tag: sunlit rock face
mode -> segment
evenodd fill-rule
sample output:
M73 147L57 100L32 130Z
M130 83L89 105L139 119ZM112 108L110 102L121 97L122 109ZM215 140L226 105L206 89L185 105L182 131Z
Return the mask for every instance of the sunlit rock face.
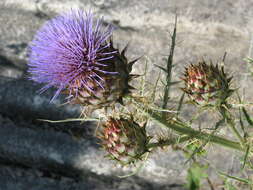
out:
M55 94L50 90L41 95L35 92L41 87L23 81L27 78L27 48L37 31L45 22L58 14L71 8L91 9L97 16L104 16L105 25L111 22L115 27L113 38L115 45L119 43L119 48L123 49L126 43L130 42L127 54L130 60L144 54L133 69L133 73L141 74L144 70L145 62L148 61L148 80L152 82L160 71L152 63L165 66L165 57L169 52L170 36L172 32L176 12L178 16L177 35L177 45L175 51L173 77L177 80L184 71L184 67L203 59L208 60L212 59L213 63L219 63L226 51L225 67L226 73L234 73L233 85L241 87L241 91L245 88L245 97L248 101L252 101L252 88L246 88L252 85L252 79L243 58L253 55L251 50L253 17L253 2L246 0L236 2L232 0L216 1L207 1L199 0L195 1L183 0L179 1L161 0L118 1L114 0L68 0L64 1L54 0L33 1L29 0L1 0L0 5L0 75L22 80L12 81L8 78L0 78L0 86L1 114L0 121L1 129L0 154L0 189L15 190L32 188L39 184L43 187L53 186L53 189L61 189L67 185L72 184L71 188L106 189L173 189L184 189L182 185L185 181L186 171L184 154L170 150L158 151L152 155L144 168L134 177L120 180L115 176L128 174L135 170L117 167L105 159L103 151L99 149L93 136L95 127L94 123L87 123L80 125L76 123L67 123L63 125L40 122L36 119L63 119L76 117L80 113L77 108L60 106L64 101L59 101L49 105L50 98ZM209 158L218 168L236 172L241 168L233 164L233 159L230 152L219 149L212 149ZM171 94L172 98L177 96L181 93L180 89L173 87ZM205 115L202 125L208 124L211 119ZM217 176L211 171L210 178L217 180ZM84 179L77 183L75 179ZM189 110L184 116L189 117ZM83 137L81 141L76 141L81 136ZM13 188L13 183L19 184Z

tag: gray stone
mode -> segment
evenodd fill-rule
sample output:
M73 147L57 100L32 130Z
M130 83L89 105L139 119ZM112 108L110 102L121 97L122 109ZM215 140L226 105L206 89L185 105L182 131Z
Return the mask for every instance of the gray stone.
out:
M23 71L14 67L6 66L2 66L0 63L0 76L8 77L17 78L21 78L22 74L23 76Z
M4 166L0 165L0 190L25 190L29 189L36 190L45 190L43 189L52 190L59 190L57 189L66 190L78 190L82 189L95 190L101 190L99 189L108 190L150 190L154 189L169 190L181 190L185 189L181 186L176 184L166 185L153 184L140 180L136 180L129 178L125 180L116 179L112 177L105 177L96 175L92 177L88 176L84 179L78 181L68 178L60 176L56 176L50 177L46 176L46 172L41 171L37 172L31 169L21 168L17 168L13 166Z
M149 66L148 80L152 81L158 74L158 69L153 64L165 65L164 55L168 54L169 46L169 34L172 30L176 11L178 15L177 44L175 51L173 76L178 79L183 71L183 67L191 62L193 63L203 58L216 62L220 61L226 51L228 54L226 60L226 71L234 75L233 85L245 90L245 99L252 103L252 87L252 79L249 74L247 66L242 59L248 56L253 56L251 43L252 39L253 12L251 0L242 0L238 1L230 0L219 1L197 0L193 1L185 0L178 1L166 0L140 0L136 1L128 0L121 1L113 0L68 0L64 1L58 0L1 0L0 5L0 29L0 75L16 78L26 77L27 59L27 46L32 39L37 29L47 20L59 13L68 9L78 7L86 10L90 8L98 15L104 15L106 22L113 23L117 28L114 34L114 41L122 48L130 41L128 55L130 59L145 55L134 68L135 72L142 73L146 60ZM0 113L13 118L20 116L26 118L63 119L76 116L77 110L65 107L58 107L60 99L52 104L48 104L53 93L53 89L41 95L37 94L36 90L40 88L30 82L20 81L12 81L0 80ZM159 151L152 155L145 167L137 176L153 183L183 183L186 173L185 159L182 154L170 149L166 152ZM26 129L25 120L22 129L11 128L16 134L15 138L24 144L19 146L13 142L16 148L10 155L19 155L26 154L21 158L10 160L12 162L21 162L30 167L36 164L42 167L51 168L51 164L58 166L49 170L56 170L66 162L57 152L58 146L56 142L52 143L53 152L44 156L41 152L37 153L37 161L31 162L35 155L32 145L40 151L50 149L51 145L44 143L41 149L34 139L40 139L39 132ZM85 156L81 153L78 167L88 172L110 176L122 171L102 159L103 153L88 144L84 144L74 145L81 148ZM233 164L232 152L216 147L209 150L209 160L216 166L224 171L231 170L236 174L239 170L237 164ZM60 138L52 131L50 143L55 137L62 143L66 137L70 142L70 137L66 135ZM11 142L11 131L4 127L0 138L3 134L7 135L6 142ZM177 97L179 93L178 88L172 88L171 97ZM4 141L1 141L2 151L8 152ZM214 181L219 181L214 175L214 169L210 175ZM34 137L24 141L27 133ZM41 162L37 163L40 159L46 162L44 166ZM86 145L87 151L82 149L82 145ZM186 114L191 117L191 109ZM105 183L106 188L113 187ZM72 153L78 149L73 147ZM207 122L201 123L204 127ZM24 152L24 147L29 149ZM0 180L5 181L1 176ZM21 148L20 153L17 148Z
M46 119L57 120L71 118L75 118L79 117L81 110L80 106L74 105L65 105L59 106L66 101L63 95L58 98L50 103L50 101L54 95L56 89L51 89L41 94L38 92L40 89L42 87L32 82L27 79L17 80L11 80L7 78L1 77L0 80L0 113L14 117L21 116L32 119Z
M0 22L1 26L0 33L0 56L1 60L3 58L8 61L9 64L14 66L24 71L27 67L27 46L32 39L33 38L33 34L42 23L43 19L39 18L34 15L35 13L27 11L20 9L16 6L5 6L2 1L0 4ZM0 61L0 65L3 62Z
M25 171L15 168L9 168L6 166L0 166L0 189L4 187L7 188L4 190L11 190L15 187L19 190L25 189L26 187L39 189L48 187L49 189L59 187L65 187L66 189L86 187L89 189L98 189L104 187L106 189L150 189L167 189L167 187L171 187L171 189L184 189L181 185L176 184L176 183L169 185L170 182L163 185L146 179L146 181L136 176L120 180L115 177L117 170L104 161L103 154L94 142L86 140L78 141L65 134L38 130L35 131L30 129L18 128L11 124L6 124L0 126L0 132L1 136L0 141L0 163L10 163L25 169ZM72 185L68 184L64 185L64 182L58 182L50 179L40 178L39 174L34 171L34 169L55 173L61 176L69 177ZM80 183L74 183L73 179L81 181ZM33 170L29 172L27 168L33 168ZM106 167L107 173L104 172ZM89 164L93 161L93 165ZM131 181L131 185L127 184Z

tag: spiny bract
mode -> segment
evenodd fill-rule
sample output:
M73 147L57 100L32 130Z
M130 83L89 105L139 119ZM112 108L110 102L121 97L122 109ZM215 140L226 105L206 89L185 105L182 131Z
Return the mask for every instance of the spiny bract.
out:
M183 91L187 93L191 99L193 101L198 104L203 105L210 104L214 105L218 102L224 102L230 95L234 91L230 89L230 84L232 77L227 77L227 75L224 71L223 67L219 68L217 64L215 67L212 63L208 64L207 64L203 61L195 65L191 65L185 69L184 78L182 78L185 82L185 88L183 88Z
M134 76L130 74L134 61L128 63L124 49L120 54L119 50L114 48L111 38L113 29L110 25L103 27L103 19L94 19L92 13L79 10L72 10L57 17L47 22L37 33L29 48L29 71L31 75L31 79L39 83L46 84L41 90L42 92L51 87L56 87L57 90L52 100L58 96L61 91L68 94L67 98L69 102L85 105L91 105L95 107L100 107L107 106L118 101L121 102L123 96L129 93L131 88L128 83Z
M135 122L131 119L126 119L122 118L116 119L111 117L102 125L102 129L98 136L101 140L101 144L108 153L108 157L119 162L120 164L125 165L130 164L143 159L143 155L148 151L146 147L150 137L147 137L145 127L141 127Z

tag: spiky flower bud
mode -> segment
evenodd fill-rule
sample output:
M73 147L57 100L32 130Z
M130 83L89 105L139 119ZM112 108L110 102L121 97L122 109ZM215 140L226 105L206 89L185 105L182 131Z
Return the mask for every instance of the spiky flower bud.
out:
M32 74L31 79L39 83L43 83L46 85L40 90L43 91L51 87L57 88L55 95L52 99L56 98L60 92L64 92L68 94L68 101L84 105L91 105L95 107L99 107L106 106L121 100L123 96L130 92L130 87L128 83L132 77L130 74L134 61L129 63L124 55L125 51L121 52L113 47L111 38L113 29L110 25L103 27L103 23L101 19L97 20L93 18L93 14L89 12L84 12L80 10L76 11L72 10L57 17L47 22L37 33L29 48L29 56L30 60L29 67L29 72Z
M191 65L185 69L184 77L183 79L185 82L185 88L183 88L184 92L185 92L190 96L191 100L198 104L203 105L210 104L214 105L215 104L219 101L220 102L224 102L231 94L233 90L230 89L230 84L232 77L227 77L227 75L224 71L223 67L219 68L217 64L215 67L212 63L208 64L207 64L203 61L195 65Z
M135 122L131 119L125 119L123 118L117 119L110 117L103 125L100 134L97 136L101 139L101 144L108 154L107 156L112 159L117 161L123 165L127 165L143 159L143 155L148 151L146 147L150 137L147 137L145 127L142 127Z

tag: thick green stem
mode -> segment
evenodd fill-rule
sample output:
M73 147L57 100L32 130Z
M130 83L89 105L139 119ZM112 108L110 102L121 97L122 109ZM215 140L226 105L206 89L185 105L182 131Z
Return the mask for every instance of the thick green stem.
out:
M148 116L150 117L163 127L169 128L173 130L179 134L184 134L189 136L190 137L202 140L204 140L221 145L225 147L231 148L234 149L241 151L245 151L243 147L242 147L240 143L226 139L225 138L214 135L199 131L193 129L187 126L182 123L177 122L169 123L158 114L153 112L152 110L145 110L146 114L150 115ZM172 143L170 142L172 141L168 141L168 144ZM153 147L156 145L152 145Z
M219 111L220 111L221 114L226 121L228 125L228 126L233 133L238 139L240 141L241 145L244 145L244 140L243 138L238 131L235 126L234 120L232 116L228 110L224 107L220 107Z
M150 148L162 147L172 145L179 144L189 140L193 137L189 136L183 136L185 137L181 137L177 139L171 139L165 140L161 142L153 143L149 143L147 146L148 150Z
M244 139L243 138L238 131L235 126L233 122L228 122L228 125L231 130L234 134L240 141L243 146L244 143Z

